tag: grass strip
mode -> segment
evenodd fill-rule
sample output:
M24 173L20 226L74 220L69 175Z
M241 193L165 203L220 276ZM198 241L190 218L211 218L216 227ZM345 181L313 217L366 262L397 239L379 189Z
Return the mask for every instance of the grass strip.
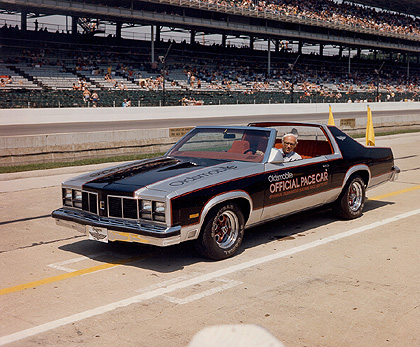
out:
M0 173L10 173L27 171L40 170L51 169L56 168L76 166L80 166L105 163L131 161L143 159L150 158L162 155L165 153L156 153L132 155L123 155L110 157L96 158L90 158L67 162L51 162L27 164L26 165L10 166L0 167Z
M410 133L415 133L420 132L420 129L419 129L413 128L415 129L411 129L393 130L381 132L375 132L375 137L385 136L401 134ZM352 134L351 137L354 138L362 138L366 136L365 133L358 133L356 134Z

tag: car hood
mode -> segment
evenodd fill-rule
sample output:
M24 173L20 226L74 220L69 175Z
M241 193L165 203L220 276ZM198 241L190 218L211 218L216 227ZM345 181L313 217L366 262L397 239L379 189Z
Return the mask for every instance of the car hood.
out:
M229 163L225 160L209 159L183 158L161 157L157 158L127 163L82 175L64 182L65 186L97 191L98 190L105 190L109 192L117 192L124 195L130 195L142 188L151 187L154 189L166 191L173 191L180 187L192 182L206 179L228 170Z

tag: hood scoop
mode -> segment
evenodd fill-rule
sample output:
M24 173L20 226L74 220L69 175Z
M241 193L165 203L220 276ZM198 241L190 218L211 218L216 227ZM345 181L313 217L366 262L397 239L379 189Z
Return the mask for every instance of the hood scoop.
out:
M161 159L143 162L139 163L137 166L129 167L125 169L115 172L95 180L96 183L109 183L113 181L120 180L128 177L147 172L178 163L179 161L175 159L171 158L165 158Z

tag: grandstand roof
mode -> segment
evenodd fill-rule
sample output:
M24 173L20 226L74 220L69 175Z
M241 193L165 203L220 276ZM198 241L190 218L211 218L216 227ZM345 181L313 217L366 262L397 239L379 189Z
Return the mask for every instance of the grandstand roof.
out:
M420 16L420 2L417 0L350 0L350 2L357 3L380 8L412 15Z

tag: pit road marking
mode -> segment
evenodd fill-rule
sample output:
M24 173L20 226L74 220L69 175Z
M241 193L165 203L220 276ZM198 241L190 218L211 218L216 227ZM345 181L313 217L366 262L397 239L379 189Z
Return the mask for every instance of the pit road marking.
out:
M289 256L354 235L391 223L420 214L420 209L415 210L364 226L335 235L334 235L283 251L235 265L209 273L205 274L160 288L143 293L138 295L89 310L46 323L8 335L0 337L0 346L14 342L70 324L89 318L107 313L115 310L119 308L125 307L174 292L175 290L182 289L211 280L218 279L231 274L268 262Z
M11 287L0 289L0 296L3 295L31 288L37 287L41 285L52 283L70 278L92 273L117 266L126 264L145 258L144 257L133 257L135 258L122 259L113 263L108 263L85 269L74 271L64 274L43 279ZM382 195L371 198L368 200L376 200L383 199L388 197L397 195L420 189L420 185L418 185L413 187Z

